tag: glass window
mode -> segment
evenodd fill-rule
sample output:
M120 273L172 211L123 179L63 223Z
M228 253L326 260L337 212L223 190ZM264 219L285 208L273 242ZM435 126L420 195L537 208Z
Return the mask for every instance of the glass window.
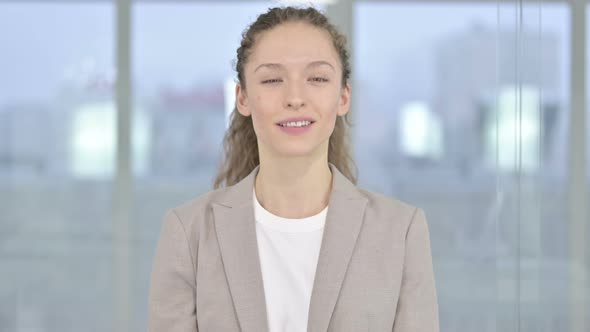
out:
M0 264L0 329L8 331L111 331L112 315L112 267L111 201L114 140L112 127L113 119L114 49L113 8L109 1L87 4L0 3L0 43L3 47L0 59L0 171Z
M567 293L559 293L567 284L567 269L563 268L568 256L567 225L555 220L566 220L566 181L567 122L569 118L569 14L565 4L524 5L522 10L514 4L480 3L414 3L358 2L354 9L354 62L355 74L354 128L355 154L359 172L359 184L424 208L429 222L439 297L442 331L511 331L523 321L535 332L540 324L562 331L567 320ZM515 316L515 308L521 308L521 316Z

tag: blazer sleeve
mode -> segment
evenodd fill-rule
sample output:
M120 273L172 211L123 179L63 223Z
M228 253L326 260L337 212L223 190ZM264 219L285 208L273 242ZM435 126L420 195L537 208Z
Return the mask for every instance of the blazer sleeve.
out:
M148 332L197 332L196 309L196 283L194 263L189 244L187 233L177 214L173 210L169 210L166 214L153 261L151 273L148 306Z
M429 232L425 215L422 209L417 208L408 227L405 245L405 256L402 281L393 328L393 332L439 332L439 319L437 298L432 261Z

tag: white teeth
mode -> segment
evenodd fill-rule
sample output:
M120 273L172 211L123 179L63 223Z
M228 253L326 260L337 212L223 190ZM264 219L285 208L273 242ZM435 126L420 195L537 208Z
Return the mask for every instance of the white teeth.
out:
M299 127L306 126L312 123L309 121L299 121L295 122L291 122L280 124L278 124L284 127Z

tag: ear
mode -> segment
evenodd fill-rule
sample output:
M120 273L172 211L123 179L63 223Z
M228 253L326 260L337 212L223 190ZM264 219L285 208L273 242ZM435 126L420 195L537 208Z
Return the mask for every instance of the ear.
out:
M340 95L339 99L338 110L337 114L340 116L344 116L349 111L350 107L351 88L349 83L347 83L345 87L341 89Z
M242 87L240 83L239 82L236 86L236 107L239 113L246 117L251 115L251 111L250 110L248 101L248 97L245 90Z

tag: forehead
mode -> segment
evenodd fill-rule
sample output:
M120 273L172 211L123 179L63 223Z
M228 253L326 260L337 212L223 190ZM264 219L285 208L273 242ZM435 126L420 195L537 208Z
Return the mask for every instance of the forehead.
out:
M288 22L280 25L259 35L256 40L251 54L249 63L251 68L256 68L263 63L280 63L286 66L293 65L306 65L310 62L320 59L330 63L337 68L338 59L338 55L334 47L330 34L326 31L303 22Z

